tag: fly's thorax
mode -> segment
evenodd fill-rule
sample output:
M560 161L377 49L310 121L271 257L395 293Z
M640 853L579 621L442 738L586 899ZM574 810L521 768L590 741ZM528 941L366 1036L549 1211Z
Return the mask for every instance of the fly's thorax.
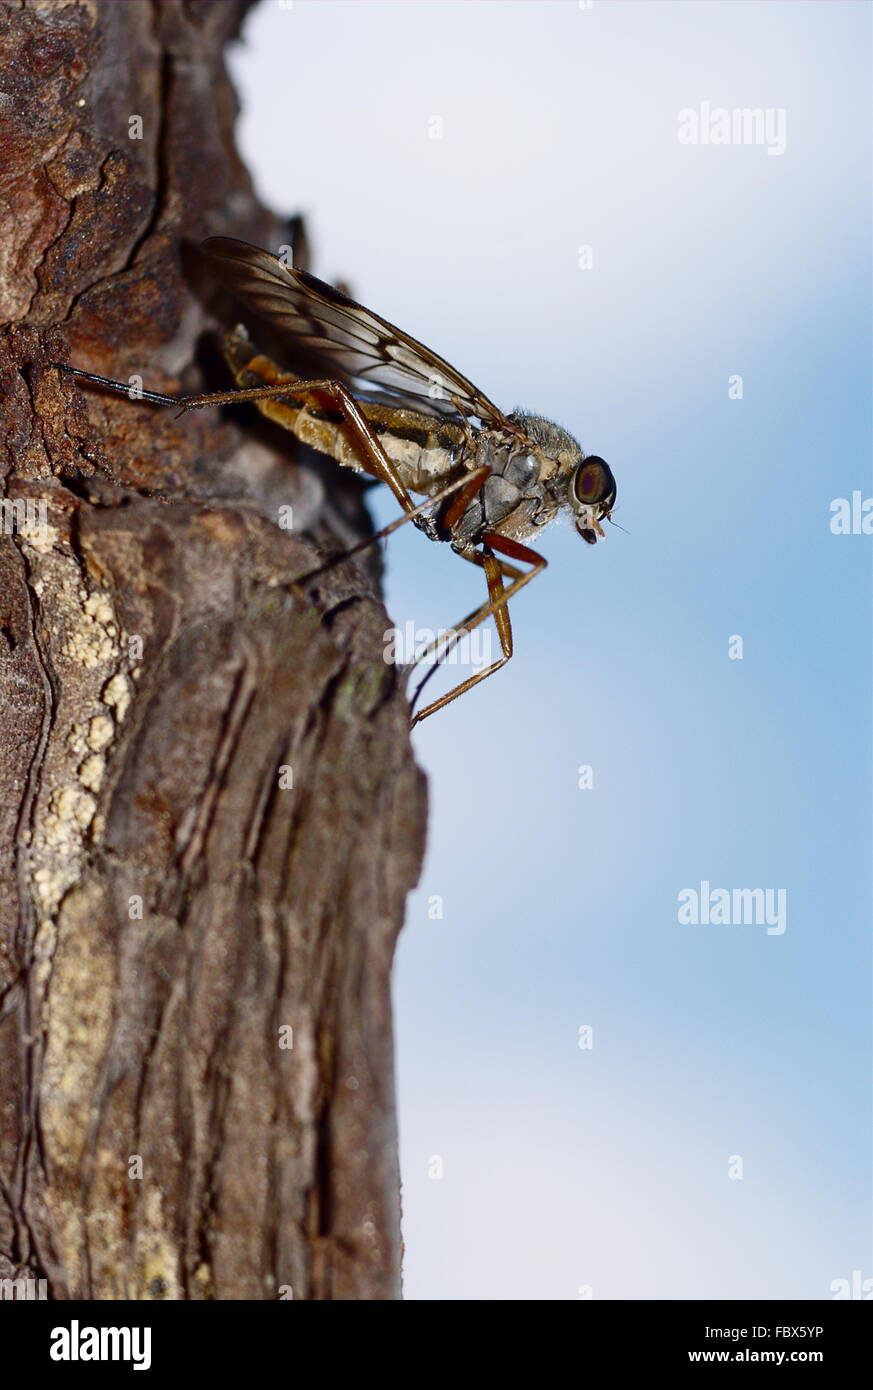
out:
M473 467L487 465L492 471L453 529L452 538L456 548L465 549L477 544L484 532L501 528L510 516L521 508L528 517L540 508L542 497L542 461L537 451L516 437L495 431L484 431L477 436Z
M544 418L517 411L507 418L520 429L541 458L542 462L542 476L544 481L556 477L568 476L584 459L584 452L575 438L560 426Z

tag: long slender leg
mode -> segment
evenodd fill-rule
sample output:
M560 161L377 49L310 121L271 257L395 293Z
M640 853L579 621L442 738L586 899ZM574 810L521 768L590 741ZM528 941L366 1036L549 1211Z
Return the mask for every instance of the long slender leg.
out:
M368 469L379 481L386 482L408 515L415 510L415 504L355 399L342 383L329 379L287 381L260 387L182 397L174 397L155 392L137 391L135 399L166 406L178 406L180 415L190 410L209 406L280 398L286 396L316 394L331 398L358 439L369 465ZM63 370L82 379L129 396L131 392L129 385L61 364L56 364Z
M403 525L429 510L461 489L464 508L482 486L492 470L489 465L482 465L448 484L414 508L373 534L317 568L300 577L300 582L313 580L382 539L387 537Z
M488 552L481 556L488 586L489 600L482 608L479 615L472 618L472 626L478 625L490 611L494 613L503 655L482 672L475 673L445 695L430 704L411 719L411 728L491 675L508 662L513 652L511 626L505 605L498 607L503 587L499 561ZM415 694L416 700L428 677L424 678Z
M548 565L545 558L519 543L509 541L493 533L489 533L493 548L513 546L513 554L534 567L526 573L503 561L499 562L502 577L518 581L505 590L494 604L490 598L460 622L422 649L416 656L416 665L426 659L445 643L445 648L438 653L440 660L470 631L487 618L492 612L499 611L522 586ZM462 554L463 558L484 568L487 551ZM429 679L433 671L425 679Z
M474 674L414 716L411 722L413 726L437 711L485 679L506 664L513 654L512 632L507 605L510 598L548 565L546 559L528 547L494 532L487 532L483 538L484 550L472 558L485 569L488 588L488 602L452 631L449 648L467 631L471 631L493 613L502 649L502 656L483 671ZM510 566L506 566L493 555L494 550L515 560L532 565L529 571L521 573ZM508 586L503 585L503 570L514 572L516 576ZM415 700L432 672L429 672L416 691Z
M419 666L432 659L433 663L419 682L410 701L410 710L414 711L424 688L444 663L449 654L465 635L487 617L491 607L490 588L489 597L484 604L478 606L460 622L438 636L419 651L415 656L412 668ZM521 572L499 561L501 578L517 576ZM463 557L484 566L484 556L477 552L474 556L467 555ZM511 644L511 629L509 639Z
M395 467L353 396L343 384L331 379L308 379L261 388L251 388L229 393L187 398L182 404L185 411L212 404L240 400L277 399L284 395L315 394L332 399L357 438L370 465L369 472L389 486L406 513L411 516L417 506L400 478Z
M423 686L431 677L444 659L465 635L487 617L490 610L490 598L485 603L478 606L459 623L444 631L425 646L416 654L413 665L418 665L434 656L436 663L419 685L412 703L414 705ZM514 579L520 576L523 572L500 560L500 569L502 578ZM474 552L460 555L464 559L484 568L484 556L482 552Z

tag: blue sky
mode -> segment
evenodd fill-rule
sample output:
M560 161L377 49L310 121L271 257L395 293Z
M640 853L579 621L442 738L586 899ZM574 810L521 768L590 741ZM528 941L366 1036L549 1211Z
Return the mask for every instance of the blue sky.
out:
M837 1278L871 1277L871 536L831 533L833 499L871 496L871 6L859 3L497 3L299 3L255 9L233 63L245 104L239 137L263 196L282 211L307 213L319 275L348 279L359 298L445 355L504 408L522 405L556 419L614 468L621 530L591 549L563 525L543 537L549 568L512 605L516 655L508 667L415 731L431 785L428 859L401 938L395 990L408 1297L413 1299L828 1298ZM481 576L407 526L389 542L387 596L395 622L447 627L480 601ZM787 926L679 924L677 894L706 880L713 888L785 890ZM680 143L680 111L784 112L785 145ZM390 496L375 501L380 522L397 514ZM592 767L593 787L579 789L579 766Z

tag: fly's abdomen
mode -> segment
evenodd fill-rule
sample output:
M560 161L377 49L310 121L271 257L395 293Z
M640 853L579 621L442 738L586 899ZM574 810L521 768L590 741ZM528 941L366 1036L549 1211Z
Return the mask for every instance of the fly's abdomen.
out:
M292 432L300 441L353 470L370 472L354 429L334 405L304 392L294 394L294 384L303 378L280 368L269 358L256 352L244 330L238 329L224 339L224 354L239 388L289 383L289 394L279 399L266 399L256 403L262 414ZM460 460L463 432L450 426L435 426L431 418L410 410L392 408L372 401L357 399L356 404L407 490L427 497L442 488L465 466Z
M244 389L289 383L288 396L256 402L257 407L264 416L291 432L297 439L345 466L362 471L360 447L355 447L341 413L335 410L322 408L311 398L302 393L298 397L294 392L294 383L300 380L299 376L279 368L270 358L256 352L246 332L239 328L224 338L223 349L225 358L239 387Z

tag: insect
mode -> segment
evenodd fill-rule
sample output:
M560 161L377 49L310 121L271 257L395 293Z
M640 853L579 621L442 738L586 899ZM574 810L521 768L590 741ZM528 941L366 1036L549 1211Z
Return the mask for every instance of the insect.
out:
M264 414L292 432L299 440L345 465L388 485L405 513L379 536L410 520L432 540L449 543L457 555L484 569L488 599L417 655L416 662L442 659L462 636L493 616L501 647L501 657L423 708L411 722L422 721L497 671L514 653L508 601L546 567L547 561L526 543L562 512L572 514L578 535L590 545L604 535L600 522L609 520L617 491L612 471L600 456L586 455L571 434L546 419L518 411L505 415L467 379L434 352L333 287L249 244L217 236L202 244L210 266L239 301L279 332L292 355L313 365L314 375L301 378L256 351L242 328L225 340L225 354L238 390L179 398L143 391L136 398L186 409L252 400ZM69 368L77 376L116 390L130 391L124 384Z

